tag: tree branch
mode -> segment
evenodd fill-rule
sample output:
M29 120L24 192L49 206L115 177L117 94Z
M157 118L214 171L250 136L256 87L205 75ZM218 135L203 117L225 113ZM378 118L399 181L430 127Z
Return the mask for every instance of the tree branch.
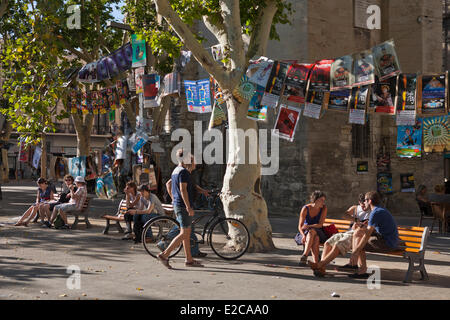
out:
M0 18L4 17L3 16L6 12L8 5L8 0L1 0L0 5Z
M228 38L231 62L231 67L233 70L236 69L243 71L244 66L246 62L245 59L244 45L242 37L242 28L240 20L240 13L239 0L221 0L220 3L222 15Z
M249 47L247 54L247 61L251 59L254 55L264 56L266 52L267 45L269 40L270 32L274 16L277 11L276 0L267 0L265 7L261 6L259 9L259 18L257 19L258 23L257 24L252 31Z
M189 28L180 18L178 14L174 11L167 0L153 0L156 6L157 12L158 14L162 15L175 31L186 46L192 53L196 59L204 69L218 81L222 88L229 87L228 72L225 71L222 65L215 61L210 53L204 49L194 36L193 32Z

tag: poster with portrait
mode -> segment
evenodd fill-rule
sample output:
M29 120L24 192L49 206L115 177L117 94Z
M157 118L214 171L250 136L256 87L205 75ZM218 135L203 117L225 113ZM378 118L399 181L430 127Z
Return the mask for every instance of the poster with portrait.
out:
M334 60L320 60L315 63L310 73L309 82L308 86L311 91L321 92L326 91L330 91L330 76L331 66Z
M413 126L397 126L397 155L402 158L420 158L422 154L422 120L419 118Z
M69 158L68 164L69 166L69 174L74 177L74 178L78 176L85 177L86 175L86 156L79 156L81 157L77 157Z
M345 89L351 89L354 81L354 77L352 73L353 67L353 57L350 55L349 55L338 58L332 63L330 71L330 85L331 83L330 91L341 91Z
M392 182L392 173L384 172L377 174L377 191L381 194L391 194L393 193Z
M375 69L373 55L371 50L367 50L353 55L354 62L353 67L354 81L353 86L362 86L371 84L375 82Z
M80 112L81 112L81 93L77 90L71 90L69 98L69 105L71 114L76 114Z
M267 117L267 112L268 108L269 107L262 104L262 100L265 92L265 88L261 86L257 86L257 88L251 100L250 101L248 109L247 118L258 121L266 121Z
M289 64L278 61L276 61L273 66L266 86L264 95L261 103L266 106L276 108L278 104L283 88L289 66Z
M96 91L92 91L91 94L92 112L94 115L98 115L99 114L98 97L98 92Z
M144 94L143 93L144 101L144 108L148 108L159 107L158 103L157 98L160 86L160 77L158 74L154 73L153 74L143 75L142 81Z
M439 152L450 151L450 138L449 125L450 125L448 116L440 116L438 117L433 117L423 118L423 137L424 151L428 153L431 152Z
M112 55L110 55L106 57L105 56L104 61L106 61L106 64L110 78L113 78L118 76L120 72L119 68L115 60L114 60Z
M197 80L199 81L184 80L184 84L186 96L186 101L189 112L202 113L207 113L212 111L211 95L210 84L210 80L208 77L207 79Z
M376 46L372 48L376 69L381 82L382 81L391 77L396 77L401 72L399 63L395 48L394 40L390 40Z
M110 199L117 195L117 189L114 183L113 177L111 171L109 172L103 176L103 182L106 194L108 199Z
M104 183L103 178L99 177L96 180L96 185L95 192L98 198L101 199L108 199L106 192Z
M406 193L414 193L415 191L415 181L414 174L410 173L405 173L407 174L400 174L400 180L401 188L401 192Z
M144 38L143 35L134 34L133 33L131 37L132 41L131 40L132 48L132 68L136 68L146 66L146 43Z
M344 112L348 112L349 102L351 95L351 90L341 90L339 91L334 91L330 92L329 97L329 101L327 105L327 110L337 111Z
M135 69L135 78L136 90L136 94L144 93L143 92L143 77L145 73L145 69L144 67L140 67Z
M377 113L389 114L394 115L396 110L395 109L397 78L395 77L382 81L377 81L372 85L371 96L371 104L370 109L375 111Z
M448 75L448 71L444 74L438 75L423 75L418 77L418 109L419 115L426 116L434 116L447 115L448 111L447 112L448 95L447 91Z
M289 101L294 102L302 105L305 101L306 85L307 87L308 76L313 64L291 64L288 69L284 87L283 96Z
M98 62L96 61L91 63L90 63L82 67L78 73L77 80L83 83L93 83L98 82L98 75L97 66Z
M291 142L294 140L294 136L299 120L301 113L301 109L294 107L281 104L277 119L275 125L275 130L278 130L278 136L283 139L285 139Z

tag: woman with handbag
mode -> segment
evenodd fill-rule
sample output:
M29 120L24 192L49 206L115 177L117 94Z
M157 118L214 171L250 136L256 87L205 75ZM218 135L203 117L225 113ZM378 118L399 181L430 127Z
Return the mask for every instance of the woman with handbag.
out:
M298 241L305 246L300 259L300 265L305 264L310 253L312 253L313 259L315 263L319 262L319 245L327 240L327 238L322 228L327 215L327 208L325 205L326 195L321 191L314 191L310 198L310 204L306 205L301 209L298 227L299 232L296 237L296 241Z

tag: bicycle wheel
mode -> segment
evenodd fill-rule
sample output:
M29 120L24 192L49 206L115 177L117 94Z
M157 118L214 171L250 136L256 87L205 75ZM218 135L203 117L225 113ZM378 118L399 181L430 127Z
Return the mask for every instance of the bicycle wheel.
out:
M248 249L250 242L250 236L247 228L241 221L231 218L224 218L219 220L210 228L209 237L209 243L213 251L220 257L226 260L232 260L237 259L243 255Z
M178 235L180 231L179 224L176 220L170 217L161 216L152 219L145 224L143 228L142 235L142 242L145 249L150 255L156 258L158 254L166 249L169 245L172 240ZM181 250L182 244L180 243L178 247L174 249L169 257L175 256Z

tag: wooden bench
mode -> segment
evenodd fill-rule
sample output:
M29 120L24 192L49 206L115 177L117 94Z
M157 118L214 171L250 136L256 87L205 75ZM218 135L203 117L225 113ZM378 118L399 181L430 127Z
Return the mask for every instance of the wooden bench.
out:
M72 224L71 229L75 229L79 222L85 222L86 224L86 228L90 228L92 226L91 225L88 218L89 214L89 207L92 197L87 196L84 202L81 210L68 211L67 213L70 214L74 215L75 219L74 223ZM79 219L79 215L84 215L84 219Z
M423 280L428 280L429 278L425 268L424 259L429 233L429 227L398 226L399 239L401 240L399 250L387 253L374 252L376 253L388 255L399 256L409 260L409 265L403 282L411 283L413 271L420 271ZM336 219L326 219L324 225L325 227L333 223L341 234L349 230L351 222L353 221Z
M105 215L101 216L106 220L106 226L103 232L103 234L108 234L110 226L111 226L111 221L115 221L116 223L115 225L120 233L124 233L123 229L120 224L120 222L125 221L124 216L128 209L127 210L126 200L122 200L119 205L118 211L117 211L116 215ZM162 206L164 210L166 215L171 216L173 216L174 211L173 209L173 205L169 204L162 204Z

